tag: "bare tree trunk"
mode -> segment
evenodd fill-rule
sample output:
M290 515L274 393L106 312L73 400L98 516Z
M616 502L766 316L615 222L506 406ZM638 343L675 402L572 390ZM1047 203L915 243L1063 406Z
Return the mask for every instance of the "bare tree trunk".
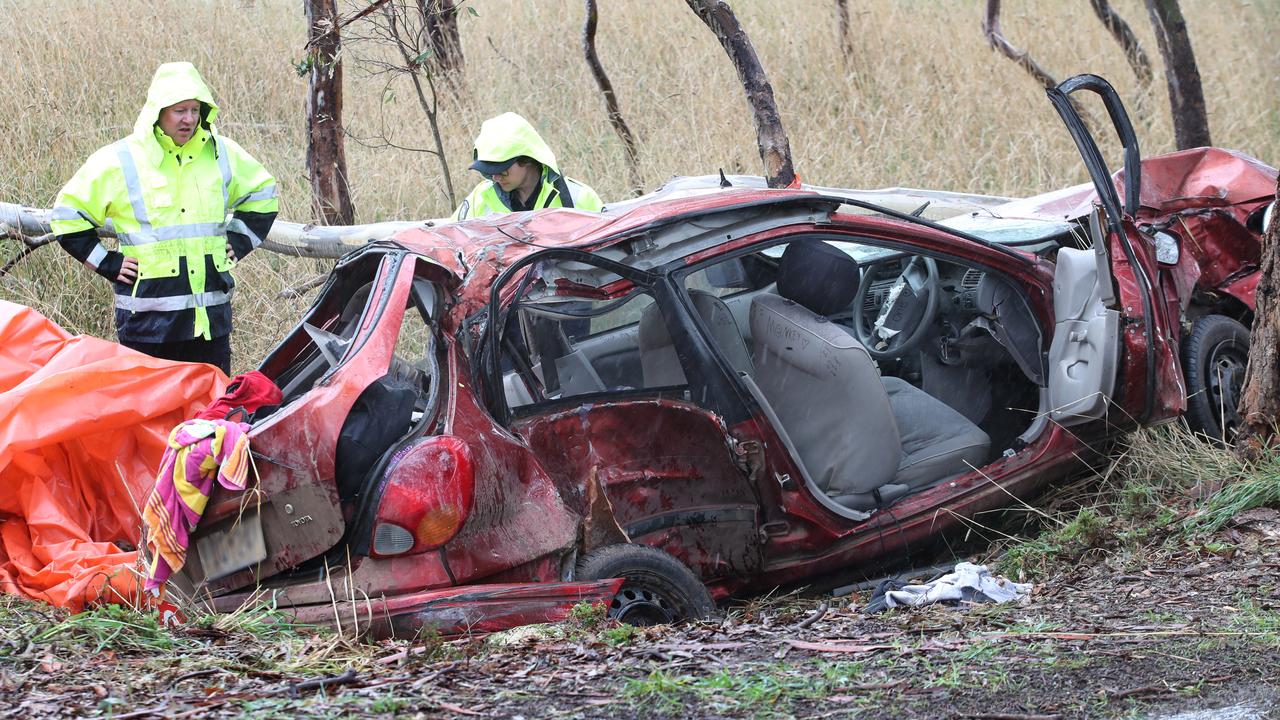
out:
M734 64L752 110L759 151L765 167L765 177L769 187L787 187L796 181L789 144L774 97L771 85L748 37L728 4L722 0L685 0L688 5L714 33Z
M1031 57L1028 52L1013 45L1004 37L1000 28L1000 0L988 0L983 25L983 32L990 45L1012 60L1029 73L1046 89L1054 88L1059 82L1054 78Z
M639 166L637 141L621 114L614 89L597 55L595 44L595 36L597 25L597 9L595 0L586 0L586 20L583 35L584 52L586 60L604 97L608 118L613 128L623 142L630 178L631 191L637 196L643 193L643 186Z
M1153 73L1148 56L1129 26L1125 21L1110 5L1109 0L1089 0L1094 12L1120 45L1130 66L1141 86L1145 89L1152 85Z
M429 63L432 69L447 77L461 72L464 66L464 60L457 21L458 8L452 0L419 0L419 6L424 18L426 30L432 51Z
M1185 20L1177 0L1145 0L1156 35L1164 65L1177 148L1182 149L1211 145L1207 114L1200 76L1188 34Z
M354 210L349 194L341 118L342 104L342 67L339 55L340 43L335 0L306 0L306 13L309 30L309 48L308 89L306 105L308 136L306 163L312 190L312 212L318 222L330 225L349 225L353 223Z
M1261 252L1261 276L1255 291L1255 310L1251 333L1249 354L1239 411L1242 421L1240 430L1236 438L1236 452L1243 459L1258 460L1273 443L1280 419L1280 211L1275 211L1265 232ZM1280 178L1277 184L1277 197L1280 197Z
M850 18L848 6L848 0L836 0L837 20L837 25L839 36L839 42L843 58L847 66L852 63L853 49L851 37Z

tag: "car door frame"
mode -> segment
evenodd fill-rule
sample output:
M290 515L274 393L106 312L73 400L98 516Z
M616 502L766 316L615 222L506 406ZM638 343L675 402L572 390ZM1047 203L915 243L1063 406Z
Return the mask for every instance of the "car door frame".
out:
M742 486L721 496L687 507L669 508L639 522L626 522L620 512L614 518L629 539L667 550L667 543L675 543L670 552L681 560L681 533L713 533L719 537L699 544L699 553L720 548L726 552L709 554L733 558L692 566L713 587L734 583L737 576L754 574L761 563L758 526L763 511L760 496L727 428L749 417L747 406L741 401L732 378L725 375L693 324L695 313L669 276L672 270L684 264L678 260L653 270L640 270L580 249L560 248L540 251L519 260L493 280L478 352L476 385L484 390L484 405L500 426L510 429L530 419L546 418L552 420L574 406L590 406L595 413L610 405L607 393L591 393L530 405L516 413L509 406L501 377L500 344L509 313L532 279L531 268L541 261L555 260L576 262L605 269L627 282L650 293L674 342L689 385L673 399L697 409L695 414L705 416L705 427L716 427L717 439L700 449L722 448L724 455L720 470L704 469L708 476L731 477ZM618 399L662 400L672 389L655 388L639 392L629 391ZM608 498L610 483L606 465L590 473L600 483ZM735 572L724 574L724 567L733 567ZM623 502L621 497L612 497L610 503ZM596 518L588 518L588 525L598 524ZM607 456L604 447L593 451Z
M704 368L712 365L710 349L695 339L690 313L664 273L637 269L584 250L569 248L555 248L540 251L520 259L505 270L492 283L486 312L487 316L480 339L477 383L485 392L485 403L493 417L502 425L509 426L514 417L501 384L502 371L498 348L499 334L506 323L511 307L503 307L503 290L527 268L546 260L569 260L603 268L638 287L643 287L651 293L676 344L687 349L694 364ZM734 417L743 413L742 406L723 403L721 399L735 397L730 381L718 372L693 372L689 374L690 392L695 396L717 399L707 409ZM509 302L523 292L533 275L526 273L506 298Z
M1144 397L1140 409L1133 406L1127 408L1137 422L1144 423L1170 419L1182 411L1185 399L1176 347L1169 347L1178 337L1178 328L1157 298L1156 274L1158 270L1155 251L1137 230L1135 216L1138 208L1141 185L1141 155L1135 131L1118 93L1104 78L1091 74L1080 74L1067 79L1046 91L1050 101L1064 123L1080 154L1093 184L1105 217L1105 234L1100 246L1121 249L1125 260L1110 256L1111 274L1121 292L1122 339L1130 357L1141 354L1145 370ZM1123 148L1124 198L1120 197L1107 164L1073 97L1080 92L1092 92L1101 99ZM1176 385L1177 393L1162 392L1162 381ZM1124 380L1127 390L1135 389L1135 379L1127 374ZM1135 294L1140 303L1140 309L1124 299ZM1127 365L1131 374L1135 364L1131 360ZM1157 398L1164 404L1157 409Z

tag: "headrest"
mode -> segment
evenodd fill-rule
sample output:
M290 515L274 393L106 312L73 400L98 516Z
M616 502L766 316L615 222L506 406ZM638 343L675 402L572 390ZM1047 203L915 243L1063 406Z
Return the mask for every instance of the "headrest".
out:
M856 295L859 281L858 266L856 261L846 253L822 241L809 240L792 242L782 254L777 280L778 294L802 306L819 315L827 316L849 309Z

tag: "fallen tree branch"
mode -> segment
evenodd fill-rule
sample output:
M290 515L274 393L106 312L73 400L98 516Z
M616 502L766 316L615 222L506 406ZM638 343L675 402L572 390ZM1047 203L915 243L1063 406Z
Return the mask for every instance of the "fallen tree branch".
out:
M324 690L330 687L354 683L358 680L358 676L354 669L349 668L340 675L317 678L290 684L281 691L291 697L298 697L301 692L309 690Z
M298 286L286 288L277 294L277 299L295 299L302 296L306 292L321 285L328 279L329 273L318 275Z
M413 228L430 228L446 220L395 221L345 226L318 226L277 220L260 247L265 250L291 256L321 259L335 259L360 246L374 241L387 239L402 231ZM0 203L0 226L7 226L10 236L20 240L31 249L54 240L49 223L51 209L33 208L11 203ZM99 228L98 235L104 238L115 238L114 230L109 227Z
M0 268L0 277L7 275L16 265L39 248L53 241L55 237L52 233L48 233L34 237L24 234L8 224L0 223L0 237L17 240L24 244L24 248Z

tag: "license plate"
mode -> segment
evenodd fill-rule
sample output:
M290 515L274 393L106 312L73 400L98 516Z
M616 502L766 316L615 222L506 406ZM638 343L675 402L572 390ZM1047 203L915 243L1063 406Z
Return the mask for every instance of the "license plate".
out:
M206 580L212 581L265 560L267 556L260 516L257 510L245 512L238 520L228 527L214 531L198 539L197 549Z

